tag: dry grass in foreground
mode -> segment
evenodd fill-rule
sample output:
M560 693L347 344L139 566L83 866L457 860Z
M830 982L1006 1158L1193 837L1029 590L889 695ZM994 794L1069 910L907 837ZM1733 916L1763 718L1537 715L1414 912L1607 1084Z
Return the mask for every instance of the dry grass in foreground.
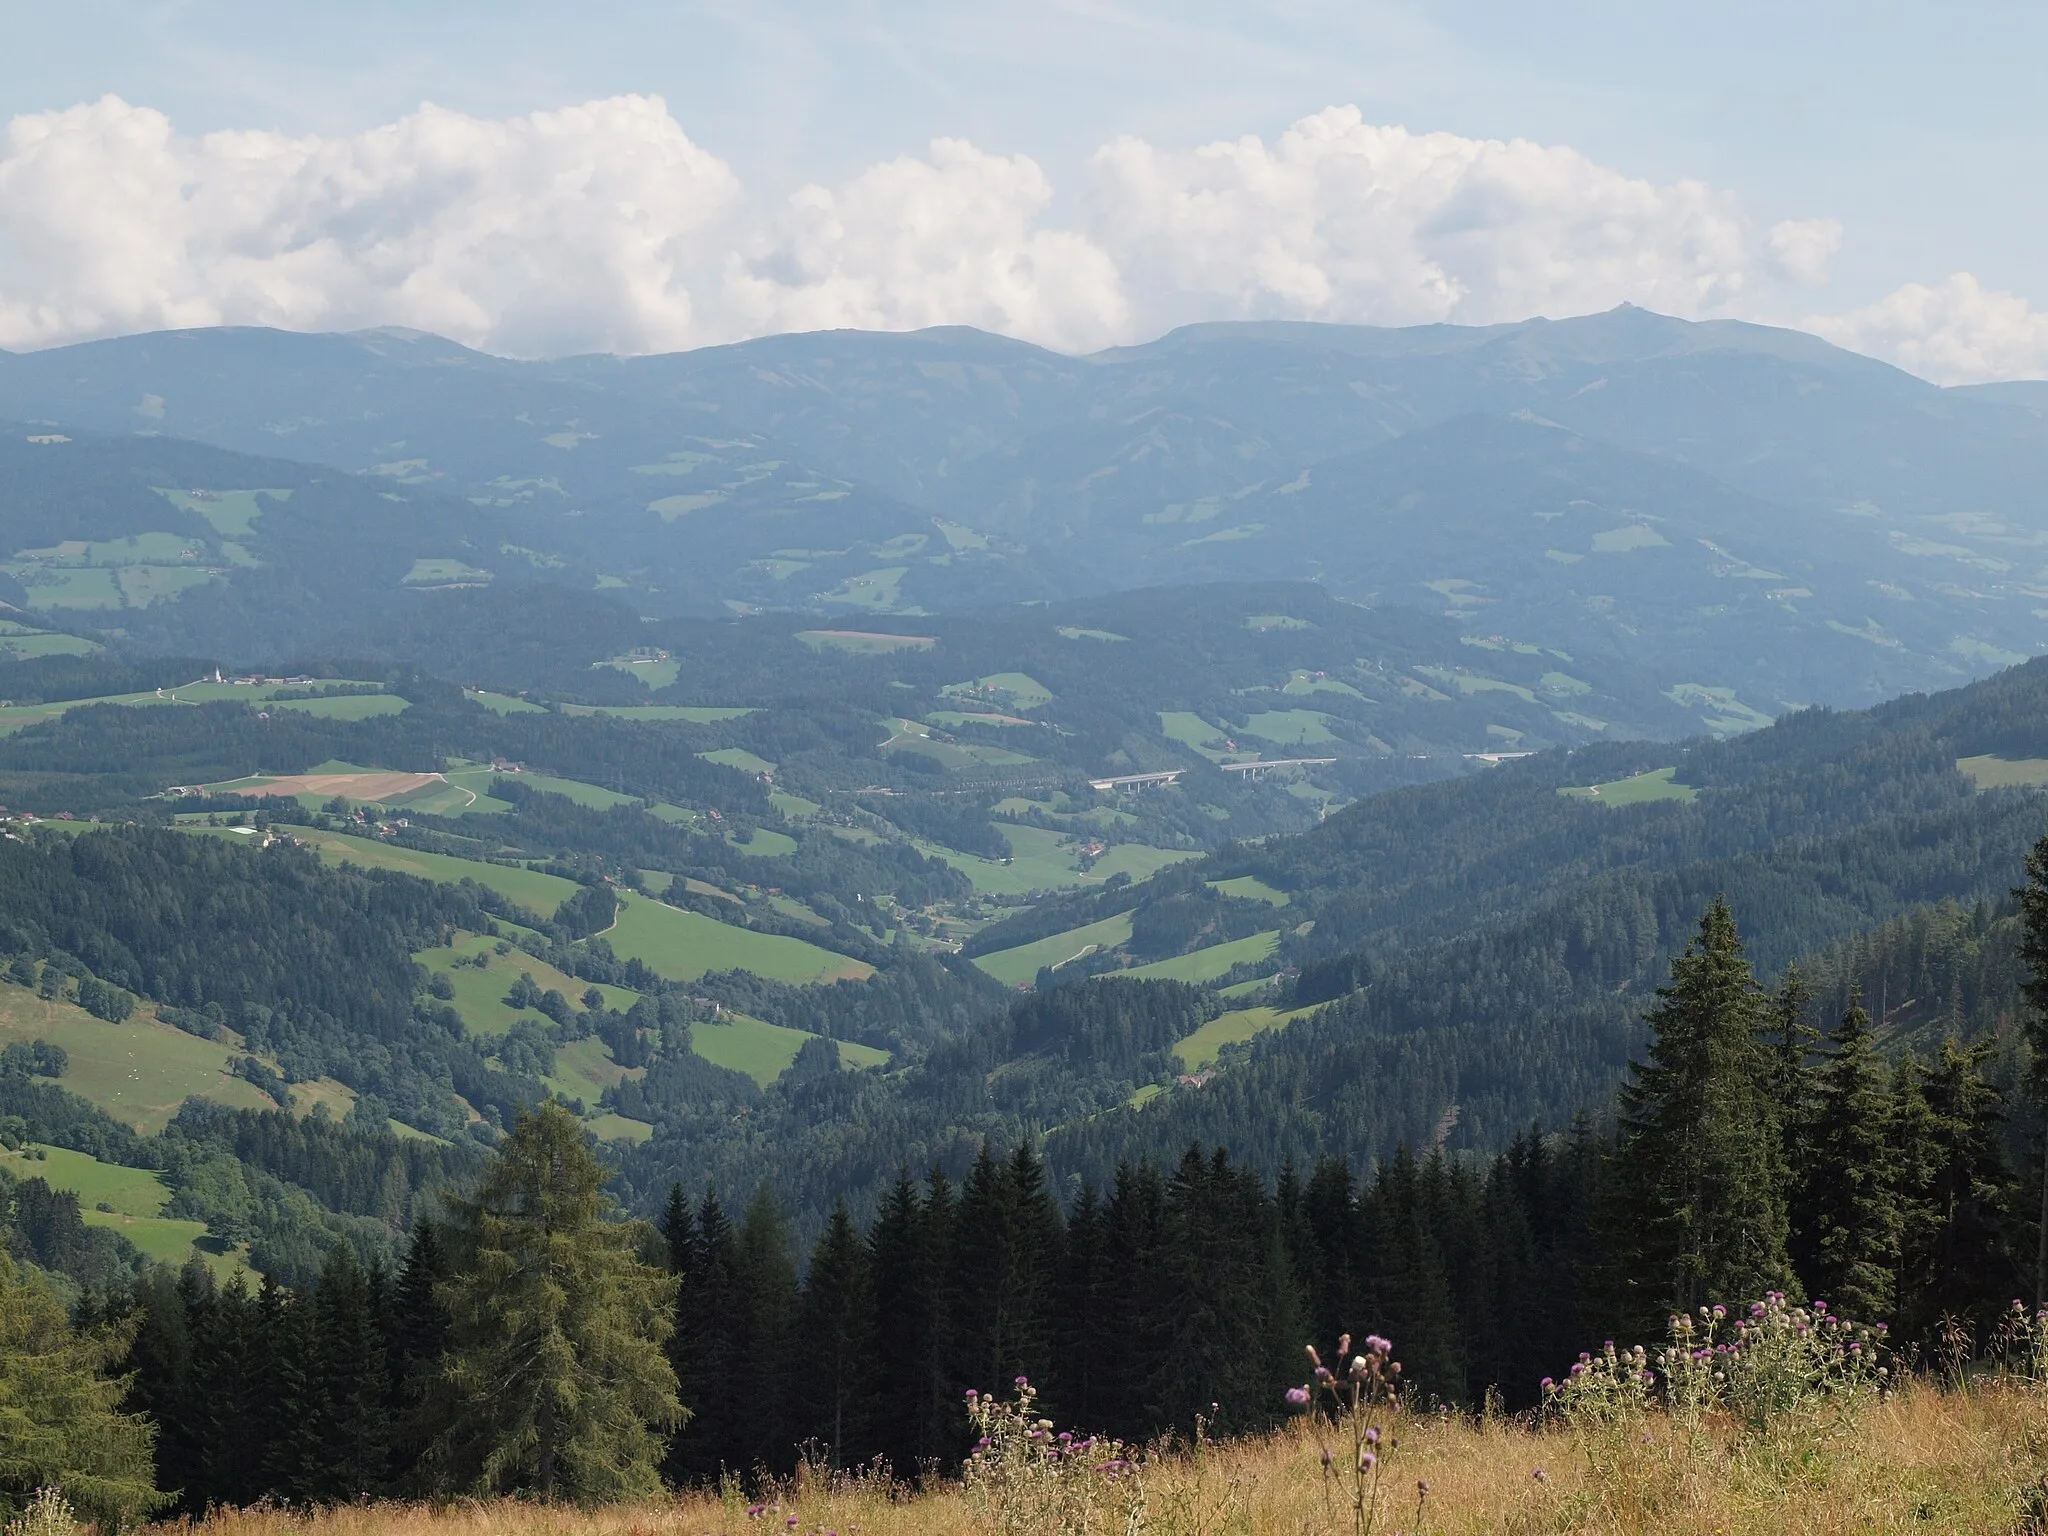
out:
M1691 1435L1661 1413L1618 1431L1581 1432L1508 1420L1407 1419L1385 1461L1374 1536L1402 1533L1813 1533L1905 1531L2048 1534L2048 1392L2003 1383L1965 1394L1912 1385L1891 1399L1804 1419L1796 1428L1744 1439L1719 1422ZM939 1536L957 1533L1063 1536L1301 1536L1352 1532L1352 1513L1339 1489L1326 1506L1316 1442L1299 1425L1269 1438L1207 1446L1199 1455L1154 1457L1140 1466L1135 1503L1098 1499L1085 1516L986 1501L955 1484L919 1493L870 1478L803 1476L774 1488L754 1513L743 1496L687 1495L665 1502L584 1510L508 1502L357 1506L299 1516L273 1510L219 1513L198 1526L208 1536L765 1536ZM1430 1485L1418 1506L1418 1481Z

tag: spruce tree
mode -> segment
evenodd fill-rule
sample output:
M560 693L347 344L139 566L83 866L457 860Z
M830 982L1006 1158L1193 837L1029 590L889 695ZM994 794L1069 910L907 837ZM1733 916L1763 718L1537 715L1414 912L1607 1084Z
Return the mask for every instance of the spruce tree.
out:
M1778 1111L1769 1084L1770 1062L1762 1043L1763 1003L1726 901L1717 898L1680 955L1646 1020L1652 1032L1646 1060L1633 1062L1619 1096L1619 1131L1606 1227L1616 1266L1618 1319L1637 1337L1656 1336L1669 1315L1713 1301L1738 1301L1795 1285L1787 1256L1786 1171Z
M382 1494L388 1486L391 1441L380 1276L365 1273L346 1244L335 1245L310 1300L316 1369L315 1388L306 1421L317 1437L317 1451L302 1464L301 1497L318 1504L344 1503Z
M671 1354L683 1400L692 1412L670 1444L666 1465L668 1477L679 1484L716 1478L723 1470L750 1470L745 1420L757 1385L747 1379L744 1360L746 1315L736 1234L715 1195L707 1190L694 1225L692 1266L681 1276ZM670 1225L669 1238L672 1248L682 1235L680 1225Z
M1893 1097L1894 1155L1903 1169L1904 1194L1898 1330L1907 1339L1928 1340L1943 1318L1966 1318L1985 1325L2000 1313L2025 1274L2011 1242L2012 1175L2005 1156L2003 1097L1983 1072L1998 1042L1989 1037L1965 1049L1946 1041L1935 1064L1904 1063L1896 1077Z
M433 1438L432 1406L447 1347L451 1322L445 1304L445 1287L450 1277L447 1253L433 1222L421 1221L416 1227L393 1291L386 1331L387 1380L390 1406L390 1463L394 1487L413 1488L421 1460Z
M985 1144L962 1189L954 1238L953 1275L957 1380L985 1391L1004 1389L1020 1374L1039 1384L1047 1381L1051 1356L1051 1310L1060 1238L1060 1216L1044 1186L1043 1169L1028 1146L1021 1145L1006 1164Z
M879 1450L898 1477L908 1480L930 1463L949 1457L964 1421L952 1400L945 1372L943 1233L937 1228L951 1219L944 1175L935 1176L929 1201L920 1199L906 1169L884 1198L868 1236L877 1359L874 1411Z
M660 1348L670 1332L676 1282L638 1257L645 1230L615 1220L602 1188L606 1176L579 1121L551 1101L520 1117L487 1168L475 1196L454 1202L448 1233L453 1275L445 1290L452 1328L444 1372L450 1417L431 1453L444 1487L482 1493L517 1491L581 1501L650 1496L658 1491L663 1433L682 1416L674 1373Z
M796 1370L801 1358L796 1331L800 1294L786 1218L772 1190L764 1182L749 1203L737 1235L738 1322L734 1330L737 1347L734 1384L739 1394L738 1447L730 1465L736 1470L760 1467L787 1468L796 1439L796 1394L803 1389Z
M1789 967L1768 1004L1765 1045L1769 1059L1769 1086L1777 1108L1787 1168L1796 1168L1802 1161L1817 1097L1814 1057L1820 1043L1821 1033L1810 1021L1814 993L1796 964Z
M806 1368L803 1434L826 1443L830 1465L839 1468L864 1462L873 1453L870 1415L876 1376L874 1314L875 1296L868 1252L843 1201L837 1202L812 1254L803 1292L798 1337Z
M2020 989L2025 1002L2025 1031L2029 1049L2028 1084L2035 1110L2037 1140L2038 1210L2033 1271L2033 1295L2036 1308L2048 1307L2048 836L2043 836L2030 850L2024 862L2024 883L2012 890L2019 909L2018 955L2025 973Z
M1823 1063L1817 1074L1815 1106L1797 1182L1794 1210L1801 1273L1809 1292L1848 1316L1873 1321L1892 1317L1901 1235L1901 1209L1887 1114L1891 1106L1885 1071L1873 1053L1868 1019L1860 1005L1853 1005L1829 1036Z

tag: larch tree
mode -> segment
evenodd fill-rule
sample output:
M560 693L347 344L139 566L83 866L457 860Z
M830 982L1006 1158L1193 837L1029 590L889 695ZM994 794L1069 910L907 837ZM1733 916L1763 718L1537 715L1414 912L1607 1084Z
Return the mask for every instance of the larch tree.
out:
M642 1260L645 1227L616 1220L601 1187L606 1177L581 1125L565 1108L551 1102L519 1118L470 1199L456 1202L446 1232L453 1274L445 1289L451 1333L443 1373L447 1419L430 1455L443 1487L480 1493L517 1492L588 1503L658 1493L665 1432L683 1418L674 1371L662 1348L672 1326L676 1278Z
M129 1342L116 1329L81 1335L68 1326L61 1303L44 1285L22 1275L4 1252L0 1252L0 1501L22 1510L41 1487L59 1488L79 1512L108 1527L117 1527L158 1511L172 1501L157 1492L154 1480L155 1428L148 1418L119 1409L128 1383L107 1373L110 1362Z

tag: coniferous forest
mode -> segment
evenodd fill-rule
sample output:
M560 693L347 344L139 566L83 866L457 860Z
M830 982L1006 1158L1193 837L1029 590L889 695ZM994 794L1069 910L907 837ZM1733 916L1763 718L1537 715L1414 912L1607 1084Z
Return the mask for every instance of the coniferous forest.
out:
M119 1371L126 1396L73 1409L130 1437L106 1509L179 1508L496 1490L599 1499L790 1470L799 1459L843 1467L879 1462L904 1477L957 1467L972 1438L962 1394L1028 1377L1057 1418L1138 1444L1165 1432L1256 1432L1281 1420L1304 1340L1372 1330L1399 1339L1411 1395L1452 1408L1536 1406L1543 1382L1602 1336L1655 1337L1673 1312L1778 1291L1888 1326L1900 1360L1996 1323L2013 1297L2039 1294L2030 1176L2013 1125L2030 1111L1995 1080L1996 1037L1885 1057L1860 999L1838 1010L1796 968L1768 991L1754 978L1732 910L1718 900L1702 915L1648 1016L1649 1039L1608 1114L1526 1131L1490 1161L1408 1146L1368 1169L1329 1159L1264 1180L1220 1147L1191 1146L1173 1163L1134 1162L1062 1203L1032 1145L985 1146L962 1179L903 1170L864 1229L839 1205L804 1253L765 1188L739 1209L676 1186L658 1223L621 1222L601 1188L606 1175L572 1116L551 1105L522 1118L469 1193L419 1223L396 1269L362 1265L340 1244L309 1284L219 1282L200 1261L85 1294L74 1336ZM2031 1054L2048 1026L2048 838L2017 893ZM154 1426L153 1464L135 1460Z

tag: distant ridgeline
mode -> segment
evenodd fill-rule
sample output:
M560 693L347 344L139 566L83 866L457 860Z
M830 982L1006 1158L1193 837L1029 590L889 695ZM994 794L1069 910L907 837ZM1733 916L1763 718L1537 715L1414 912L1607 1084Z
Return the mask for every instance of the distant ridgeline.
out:
M617 596L605 657L650 643L634 616L802 609L812 629L927 634L922 614L1221 579L1324 581L1339 595L1447 617L1467 633L1552 652L1551 698L1567 712L1644 722L1571 703L1589 668L1631 655L1656 684L1750 724L1802 700L1858 704L1987 672L2037 649L2042 627L1998 529L2027 526L2048 461L2040 414L2010 387L1940 388L1802 333L1725 321L1689 323L1625 306L1606 314L1487 327L1213 323L1080 359L968 329L777 336L668 356L512 362L422 335L307 336L240 328L121 338L0 358L0 596L63 633L118 636L161 650L256 655L334 648L343 634L389 638L470 598L538 589ZM544 651L516 618L496 648ZM468 653L447 674L479 681ZM1128 635L1100 618L1072 628Z

